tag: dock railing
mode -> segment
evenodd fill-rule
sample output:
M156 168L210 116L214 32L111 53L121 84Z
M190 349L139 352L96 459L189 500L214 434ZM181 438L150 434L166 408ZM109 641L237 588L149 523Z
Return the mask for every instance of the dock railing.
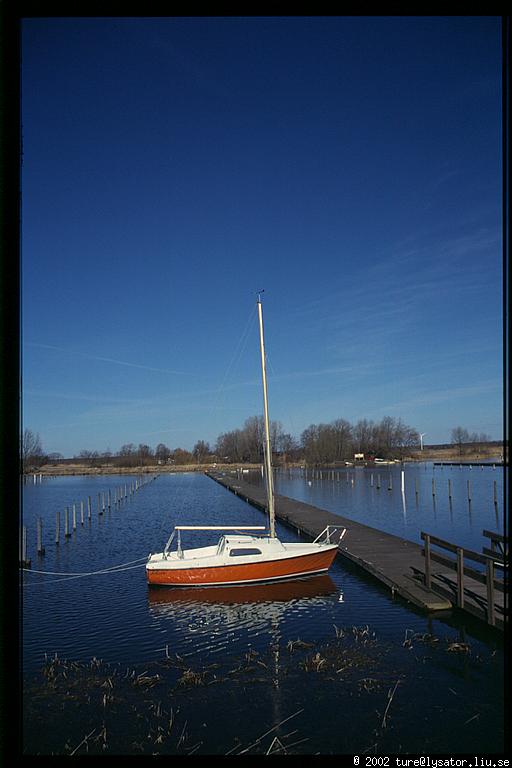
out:
M439 563L445 567L456 572L456 583L457 607L464 609L465 601L465 586L471 587L471 581L485 585L487 623L495 627L496 622L495 591L505 592L503 578L497 577L496 570L504 572L505 564L504 549L502 553L496 549L483 550L490 553L480 553L458 546L427 533L421 531L421 537L424 542L422 553L425 559L425 567L424 584L429 589L436 589L432 585L433 576L432 561ZM483 565L486 571L478 570L466 564L467 560ZM500 535L483 532L491 537L491 547L494 541L500 544ZM437 551L433 547L444 550L444 555ZM464 579L467 575L469 583Z
M484 529L483 532L483 536L490 539L490 548L484 546L481 552L494 558L498 555L501 559L508 558L508 543L504 536L498 533L489 531Z

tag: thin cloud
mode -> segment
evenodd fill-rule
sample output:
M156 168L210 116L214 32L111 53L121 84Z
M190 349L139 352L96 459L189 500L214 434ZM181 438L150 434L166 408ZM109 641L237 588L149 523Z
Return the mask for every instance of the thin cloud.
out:
M458 399L462 397L467 397L484 394L491 391L495 391L500 389L498 382L494 381L489 381L474 385L456 387L448 389L422 393L415 397L382 406L383 410L403 410L412 406L418 406L433 405L437 403Z
M25 345L43 349L48 349L61 352L67 354L75 355L102 362L107 362L113 364L141 369L156 372L177 375L194 375L187 372L183 371L165 369L109 358L90 354L69 349L62 348L58 346L33 342L24 342Z

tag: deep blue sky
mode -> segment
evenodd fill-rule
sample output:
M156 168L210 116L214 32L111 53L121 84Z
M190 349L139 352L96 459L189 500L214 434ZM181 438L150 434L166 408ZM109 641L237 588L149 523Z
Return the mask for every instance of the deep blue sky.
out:
M71 456L83 449L116 451L127 442L190 448L201 438L210 442L262 410L255 293L263 287L271 417L296 437L311 423L395 416L426 434L424 443L447 442L455 425L502 438L501 25L498 17L314 17L310 18L35 18L22 21L22 263L23 425L40 434L44 449Z

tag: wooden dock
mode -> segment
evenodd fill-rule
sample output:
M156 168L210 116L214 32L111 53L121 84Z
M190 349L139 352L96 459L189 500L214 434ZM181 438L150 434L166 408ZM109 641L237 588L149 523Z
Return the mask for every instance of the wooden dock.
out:
M425 587L425 564L424 549L421 545L381 531L308 504L276 494L275 499L275 518L300 532L315 538L329 525L347 528L347 532L339 547L339 555L349 560L390 588L392 594L396 594L428 613L450 611L457 606L457 600L453 598L453 587L446 587L447 582L453 583L453 572L442 566L430 573L430 588ZM206 472L208 476L252 505L267 512L266 488L250 484L233 473L217 472ZM464 579L464 591L467 596L462 609L483 620L487 620L487 611L481 585L469 578ZM493 612L496 628L503 629L504 618L503 593L497 593L497 603ZM442 583L443 591L435 586Z
M500 467L504 466L504 462L500 460L485 462L465 460L459 461L435 461L432 463L436 466L445 466L470 467L475 467L475 466L492 468L495 467Z

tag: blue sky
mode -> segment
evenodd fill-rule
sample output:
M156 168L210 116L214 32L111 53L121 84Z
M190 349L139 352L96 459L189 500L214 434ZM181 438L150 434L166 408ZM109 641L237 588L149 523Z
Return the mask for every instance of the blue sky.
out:
M126 442L189 448L200 438L213 444L220 433L242 426L245 418L262 412L255 292L262 288L268 361L270 416L296 437L311 423L394 416L425 433L425 444L448 441L455 425L502 438L501 24L498 17L191 18L35 18L22 21L22 425L39 433L45 450L71 456L83 449L115 452Z

